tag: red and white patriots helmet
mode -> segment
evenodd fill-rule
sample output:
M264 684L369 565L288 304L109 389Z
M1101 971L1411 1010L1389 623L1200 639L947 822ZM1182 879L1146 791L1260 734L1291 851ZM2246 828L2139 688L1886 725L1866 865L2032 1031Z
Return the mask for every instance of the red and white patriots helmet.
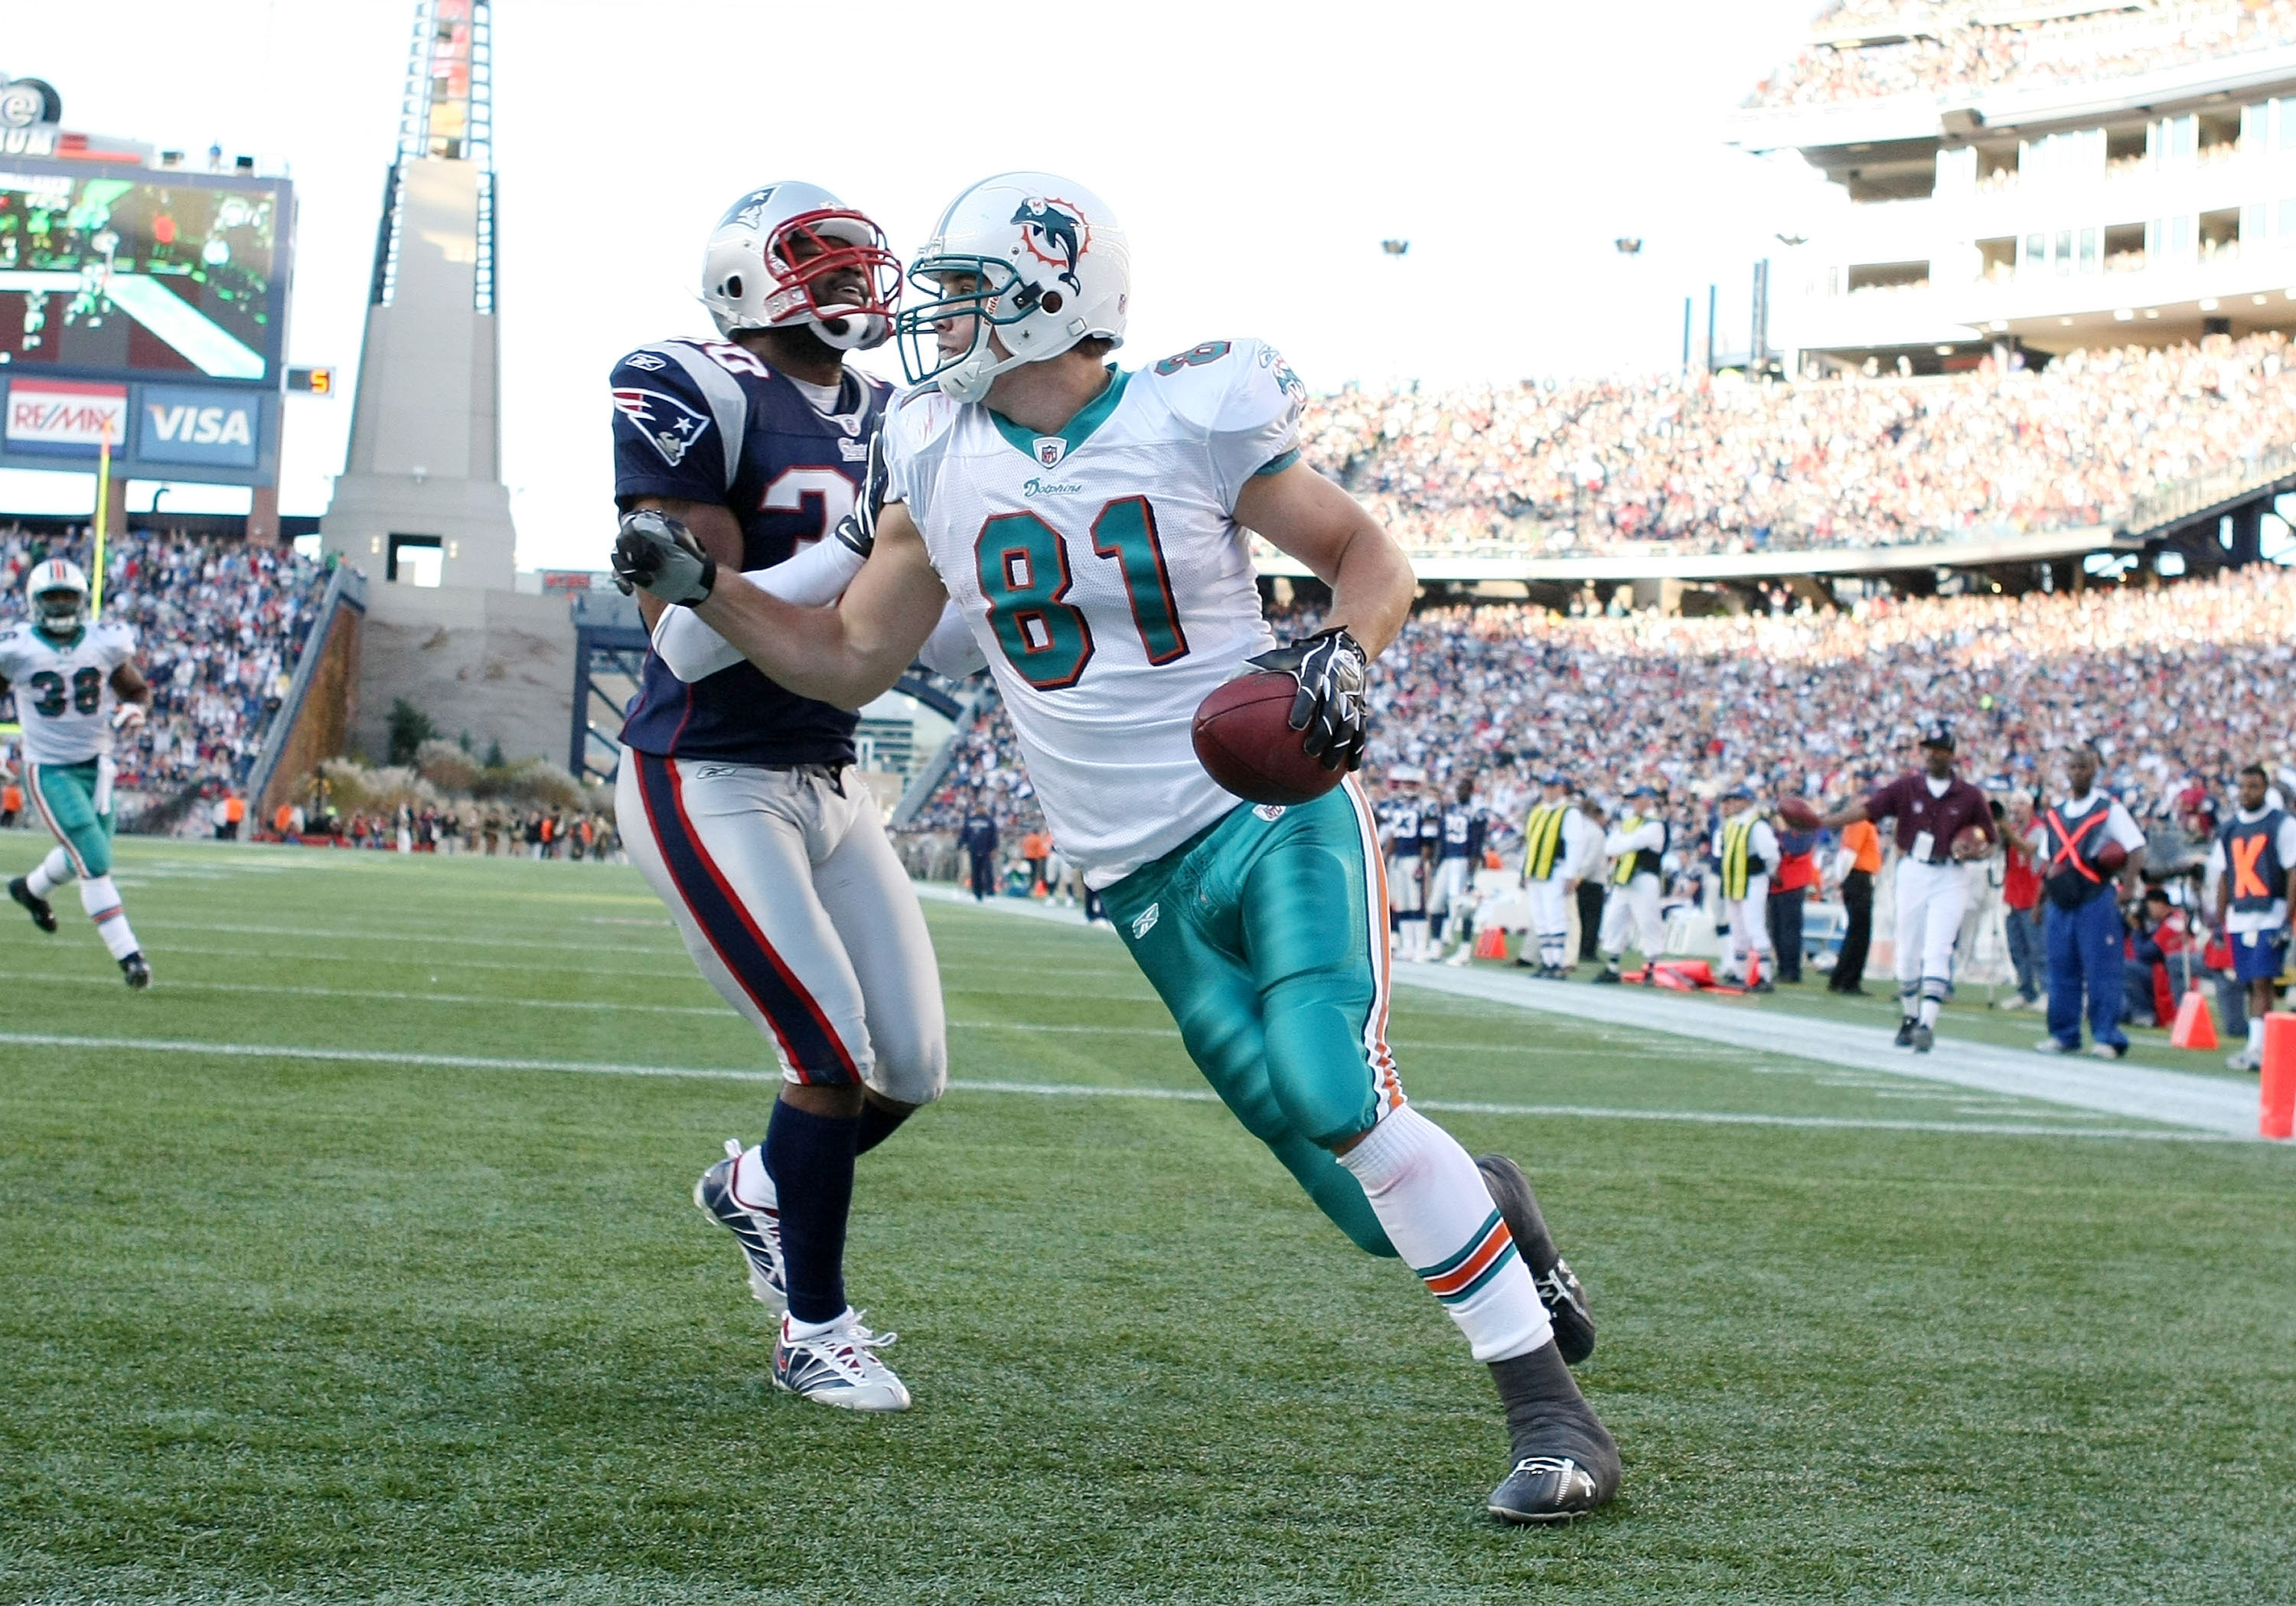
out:
M64 559L52 558L33 566L26 584L27 601L37 626L52 634L70 634L86 624L90 588L86 573L75 564Z
M871 349L887 339L901 285L899 266L880 228L862 212L848 208L826 189L799 181L760 185L736 200L714 227L705 250L701 298L725 336L744 330L810 325L826 343L843 350Z
M1110 208L1088 189L1049 173L1023 171L997 175L968 187L949 205L908 271L911 283L934 292L934 300L900 313L897 320L905 371L912 383L933 382L960 403L984 399L996 375L1018 365L1054 358L1095 335L1121 343L1128 310L1129 257L1128 237ZM950 351L939 344L939 325L961 331L970 320L970 343ZM989 347L992 334L1005 349L1002 358Z

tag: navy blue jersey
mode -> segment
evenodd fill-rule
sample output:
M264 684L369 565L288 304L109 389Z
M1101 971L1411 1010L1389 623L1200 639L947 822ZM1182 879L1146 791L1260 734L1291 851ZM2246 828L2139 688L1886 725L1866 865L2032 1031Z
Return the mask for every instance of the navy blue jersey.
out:
M734 513L743 531L742 571L768 567L825 535L854 504L870 437L879 425L890 387L849 370L840 384L835 416L824 416L792 383L739 344L679 339L645 347L620 359L611 375L617 502L625 510L644 496L724 505ZM686 685L650 653L620 737L624 745L658 756L713 759L755 764L852 762L857 714L788 692L746 661Z
M1441 818L1442 841L1441 858L1480 859L1488 827L1487 818L1483 811L1463 805L1453 805L1445 810Z

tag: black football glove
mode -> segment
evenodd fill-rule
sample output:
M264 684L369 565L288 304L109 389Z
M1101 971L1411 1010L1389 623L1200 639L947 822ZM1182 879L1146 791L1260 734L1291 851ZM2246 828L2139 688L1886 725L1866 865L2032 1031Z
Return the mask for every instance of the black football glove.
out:
M890 479L881 430L870 437L863 480L851 512L840 520L832 533L835 539L865 559L873 549L878 518L886 499Z
M690 606L709 597L714 586L717 565L682 522L654 508L642 508L623 515L611 560L617 587L627 596L640 589L665 602Z
M1344 628L1332 628L1249 659L1253 667L1292 674L1300 685L1288 721L1291 729L1307 732L1302 745L1308 755L1318 757L1326 770L1354 770L1361 764L1367 732L1368 712L1366 696L1369 661L1359 644Z

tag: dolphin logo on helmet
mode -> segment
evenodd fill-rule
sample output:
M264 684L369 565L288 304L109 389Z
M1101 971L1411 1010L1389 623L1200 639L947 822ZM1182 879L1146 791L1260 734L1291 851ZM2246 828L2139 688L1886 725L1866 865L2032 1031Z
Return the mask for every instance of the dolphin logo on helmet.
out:
M45 634L59 638L75 634L86 623L90 586L86 575L77 564L66 559L52 558L33 566L26 584L26 596L36 626Z
M1089 226L1070 202L1030 196L1015 210L1010 221L1022 226L1021 241L1047 265L1060 265L1059 280L1077 291L1082 287L1075 270L1089 242ZM1047 255L1037 249L1038 240L1058 256Z

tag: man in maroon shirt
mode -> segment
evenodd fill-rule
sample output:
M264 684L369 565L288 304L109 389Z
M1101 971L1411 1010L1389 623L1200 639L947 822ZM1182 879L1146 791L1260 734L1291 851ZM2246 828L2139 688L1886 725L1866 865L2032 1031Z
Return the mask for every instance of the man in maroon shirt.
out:
M1932 1047L1934 1025L1950 986L1953 950L1969 896L1966 867L1953 854L1956 839L1972 825L1984 834L1980 853L1989 853L1997 836L1988 801L1980 788L1953 774L1955 738L1950 727L1939 722L1925 729L1920 744L1924 766L1825 816L1822 824L1834 829L1856 821L1894 819L1898 858L1894 884L1896 908L1895 956L1902 1017L1896 1043L1925 1053Z

